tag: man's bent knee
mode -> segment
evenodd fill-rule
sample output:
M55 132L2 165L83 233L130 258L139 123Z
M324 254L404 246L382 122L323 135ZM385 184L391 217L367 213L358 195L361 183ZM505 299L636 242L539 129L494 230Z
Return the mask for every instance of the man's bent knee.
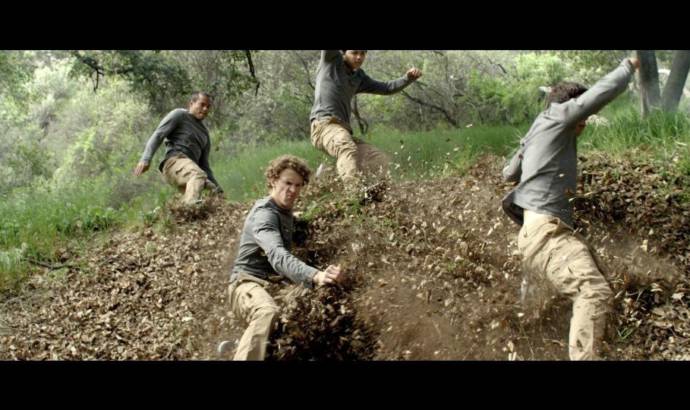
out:
M255 322L257 325L261 322L261 327L265 326L270 328L273 323L278 315L278 311L277 307L269 306L265 306L254 310L250 319L251 322Z
M602 278L600 280L592 281L588 281L583 284L580 289L580 295L587 298L605 303L609 303L613 296L613 293L608 283Z
M265 305L267 306L262 306L260 307L255 310L254 315L261 316L274 316L278 314L279 310L276 305Z

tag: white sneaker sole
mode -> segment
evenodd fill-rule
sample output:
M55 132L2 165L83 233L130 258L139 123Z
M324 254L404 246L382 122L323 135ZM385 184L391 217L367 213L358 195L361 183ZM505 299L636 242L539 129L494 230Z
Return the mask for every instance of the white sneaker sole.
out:
M227 340L223 341L218 345L217 350L218 355L222 355L231 350L232 346L232 342Z

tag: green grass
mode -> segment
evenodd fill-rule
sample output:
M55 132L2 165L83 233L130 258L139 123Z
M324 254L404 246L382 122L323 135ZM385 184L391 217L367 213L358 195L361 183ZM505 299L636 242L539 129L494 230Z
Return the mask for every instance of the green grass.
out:
M504 154L514 147L521 134L527 128L519 129L509 126L454 129L407 133L385 128L375 129L362 139L388 153L392 161L392 172L394 177L403 179L424 178L434 175L462 171L472 164L476 157L483 152L490 152ZM301 141L287 141L267 146L249 147L233 158L221 159L216 158L213 165L214 173L224 189L229 199L241 201L265 195L267 191L263 173L269 161L282 154L293 154L306 160L312 169L316 169L321 162L335 167L335 160L312 147L308 140Z
M160 210L175 191L162 182L154 169L139 180L129 176L130 170L123 170L109 179L99 178L75 181L69 186L58 189L45 182L14 191L0 202L0 291L19 283L32 268L24 259L29 258L46 261L56 260L57 250L70 242L84 244L96 235L116 227L128 226L136 229L143 225L162 223ZM392 160L391 174L397 179L422 179L464 172L483 153L505 155L514 149L529 125L517 126L481 126L457 129L441 129L425 132L401 132L393 129L375 128L363 139L388 153ZM600 114L611 121L608 127L588 127L580 139L579 146L582 151L604 151L623 157L634 149L671 167L676 167L690 176L690 122L686 115L655 113L647 119L640 119L636 106L623 99L605 108ZM212 156L211 161L214 172L230 200L244 201L267 194L263 173L268 161L282 154L292 154L304 158L314 170L321 162L334 167L335 160L318 151L306 140L286 141L266 146L246 146L234 157Z
M485 153L492 153L505 156L515 145L528 127L496 126L490 127L477 127L406 133L393 130L375 130L367 140L388 153L392 159L392 165L391 170L394 177L402 179L417 179L464 172L469 166L473 164L478 156Z
M17 284L31 268L28 259L51 263L58 257L57 250L73 240L87 240L96 232L102 232L129 222L144 222L148 210L161 205L172 189L155 189L126 202L121 202L121 192L113 191L113 185L106 179L83 180L70 186L57 188L45 183L37 184L13 191L11 196L0 203L0 289L10 288Z
M228 199L238 201L243 201L248 199L257 198L268 193L265 183L264 172L270 160L285 154L291 154L305 159L312 169L316 169L320 163L328 160L327 156L313 148L308 141L285 141L267 146L249 146L240 151L237 156L230 158L211 157L211 165L216 178L223 188Z
M175 191L161 182L153 170L147 179L133 179L127 169L110 179L100 178L75 181L72 185L58 189L48 183L37 184L14 192L0 204L0 289L17 284L31 267L26 258L50 262L57 259L57 250L70 242L89 241L95 233L107 231L115 227L129 226L134 227L155 223L165 202ZM406 133L388 129L376 129L363 139L388 152L393 160L393 173L396 178L423 178L441 174L461 171L467 168L479 153L489 151L501 154L507 152L519 137L520 132L512 127L479 127L454 130L441 130L428 132ZM259 197L267 193L263 173L268 161L280 155L289 153L304 158L314 170L321 162L334 166L335 160L314 149L307 140L282 142L268 146L251 146L244 148L236 157L212 158L214 172L230 200L243 201Z
M658 161L676 168L686 175L690 175L690 119L686 113L666 113L658 111L653 112L646 118L641 118L638 106L628 103L620 103L602 111L602 116L606 117L611 123L607 126L588 126L580 137L579 146L583 152L592 151L604 151L615 156L627 156L634 148L637 155L642 155L648 160Z

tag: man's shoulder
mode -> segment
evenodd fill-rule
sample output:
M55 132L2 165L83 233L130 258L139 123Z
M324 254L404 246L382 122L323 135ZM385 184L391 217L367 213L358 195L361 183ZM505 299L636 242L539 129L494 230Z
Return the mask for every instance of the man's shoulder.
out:
M270 202L270 197L268 196L256 200L254 204L254 208L263 207L269 204Z
M253 213L260 212L264 214L278 214L278 210L276 206L272 201L270 196L268 196L263 198L256 200L252 209Z
M166 115L166 118L175 119L186 117L189 113L186 109L182 108L176 108L172 110Z
M275 204L271 201L270 198L263 198L256 201L249 214L248 218L252 221L251 224L255 227L261 226L265 227L266 225L278 227L281 223L281 215Z
M569 114L574 109L573 105L577 104L574 98L562 103L552 103L543 111L539 114L533 123L532 129L533 128L537 129L548 124L553 126L554 125L565 122Z
M293 218L292 211L281 208L274 202L270 196L268 196L263 198L256 201L253 208L254 213L259 213L266 217L274 217L282 221Z
M334 50L322 50L322 56L321 60L325 63L327 64L342 63L343 61L342 53L338 51Z

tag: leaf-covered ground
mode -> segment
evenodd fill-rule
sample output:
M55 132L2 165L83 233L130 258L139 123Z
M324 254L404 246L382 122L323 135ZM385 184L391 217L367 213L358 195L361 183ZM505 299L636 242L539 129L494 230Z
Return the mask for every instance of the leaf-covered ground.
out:
M409 181L392 184L382 202L360 203L343 199L330 175L309 187L298 207L302 217L296 254L318 267L340 263L350 277L342 287L306 291L291 286L270 288L283 309L269 349L269 360L469 359L480 360L567 360L567 338L570 304L543 287L520 302L521 269L515 241L518 228L500 211L500 199L509 188L500 181L499 158L486 157L464 175L429 181ZM171 222L135 232L121 232L94 246L87 254L70 258L70 267L34 276L20 293L0 298L0 359L167 359L219 359L214 350L220 340L238 341L243 327L228 314L227 280L241 226L251 205L212 200L192 214L173 208L160 213ZM653 165L593 156L584 160L580 197L576 202L578 223L606 267L605 274L616 295L610 320L607 359L690 359L690 230L690 210L681 195L688 182L685 176L655 173Z

